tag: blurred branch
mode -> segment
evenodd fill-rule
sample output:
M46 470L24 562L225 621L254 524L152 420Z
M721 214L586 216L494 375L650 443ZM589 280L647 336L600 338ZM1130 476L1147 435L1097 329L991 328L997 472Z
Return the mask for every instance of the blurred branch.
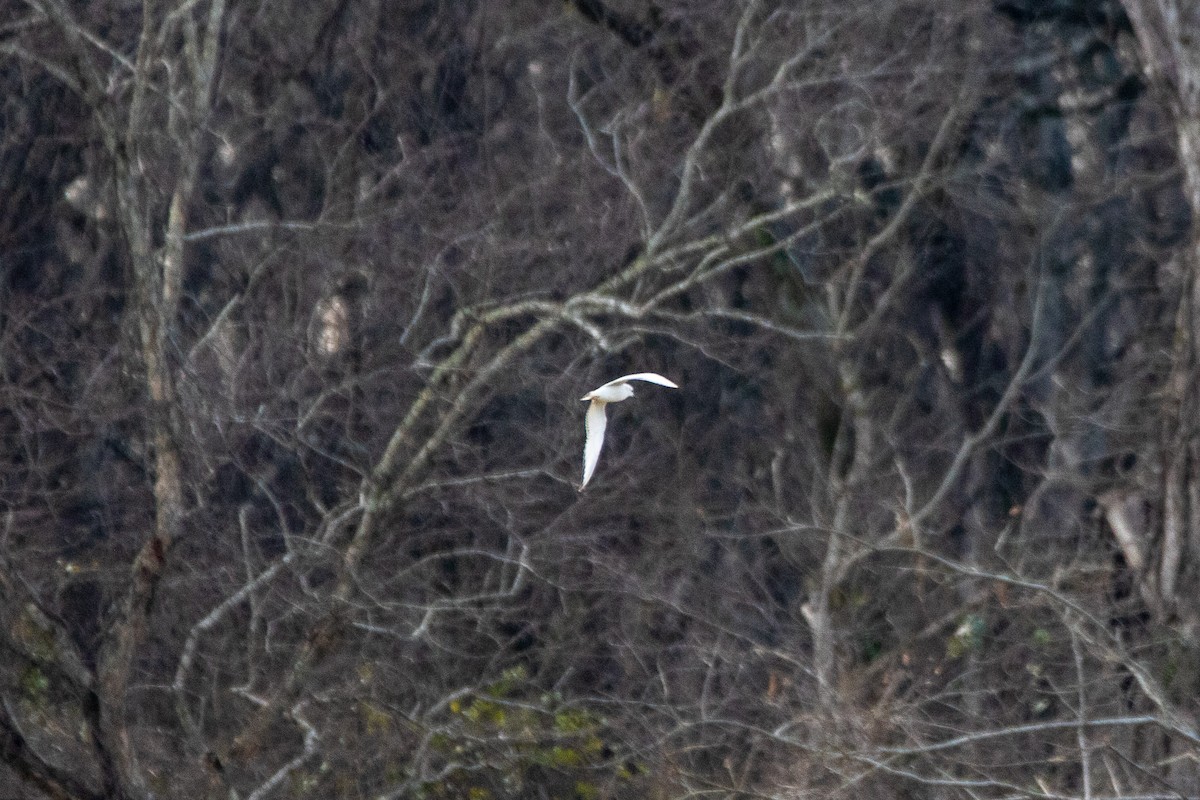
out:
M52 800L113 800L107 793L93 790L78 780L67 770L54 766L36 753L20 729L7 699L0 700L0 758L7 767L15 771L22 779L35 786Z
M300 703L291 709L289 716L303 732L303 750L292 759L282 766L267 780L247 796L246 800L261 800L276 790L294 772L301 767L316 754L320 739L318 732L314 726L303 716L304 704Z
M193 625L188 634L178 660L172 685L177 713L195 744L203 744L202 733L191 712L185 694L185 683L192 666L201 637L219 624L233 609L252 598L253 594L275 579L284 569L295 561L297 555L294 551L286 554L216 606L205 616Z

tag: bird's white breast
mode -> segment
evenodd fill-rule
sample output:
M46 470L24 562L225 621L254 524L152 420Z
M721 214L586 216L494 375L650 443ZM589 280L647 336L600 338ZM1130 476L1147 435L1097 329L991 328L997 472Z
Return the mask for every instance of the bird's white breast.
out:
M599 388L591 393L591 397L606 402L617 402L622 401L630 397L634 394L633 388L627 383L622 383L614 385L607 385Z

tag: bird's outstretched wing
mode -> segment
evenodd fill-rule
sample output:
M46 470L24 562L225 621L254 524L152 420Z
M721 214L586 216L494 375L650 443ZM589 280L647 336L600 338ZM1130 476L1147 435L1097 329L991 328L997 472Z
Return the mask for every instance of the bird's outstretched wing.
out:
M603 443L607 421L606 416L606 403L598 400L592 400L586 413L586 438L583 462L583 479L578 491L583 490L590 480L596 467Z
M647 372L645 373L637 373L624 376L611 381L604 386L608 386L633 380L644 381L671 388L680 388L677 384L664 376L654 373Z

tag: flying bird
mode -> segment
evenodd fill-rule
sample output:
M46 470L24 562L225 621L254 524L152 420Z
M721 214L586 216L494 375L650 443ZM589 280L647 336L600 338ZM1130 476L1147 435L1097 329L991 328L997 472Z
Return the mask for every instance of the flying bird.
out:
M583 491L593 475L602 447L607 423L606 412L606 404L613 402L620 402L634 395L634 391L629 382L636 380L648 382L671 388L679 388L677 384L666 378L655 373L634 373L611 381L588 393L581 400L591 402L585 416L586 436L583 464L584 472L579 491Z

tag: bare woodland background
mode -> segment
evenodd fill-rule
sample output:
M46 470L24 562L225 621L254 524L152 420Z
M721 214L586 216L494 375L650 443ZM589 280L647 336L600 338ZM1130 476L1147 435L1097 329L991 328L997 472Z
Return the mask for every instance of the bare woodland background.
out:
M1196 383L1200 320L1200 10L1188 0L657 0L405 0L1 0L0 18L0 798L1180 798L1200 795L1200 406ZM658 370L683 384L619 406L596 480L578 495L583 392L621 373Z

